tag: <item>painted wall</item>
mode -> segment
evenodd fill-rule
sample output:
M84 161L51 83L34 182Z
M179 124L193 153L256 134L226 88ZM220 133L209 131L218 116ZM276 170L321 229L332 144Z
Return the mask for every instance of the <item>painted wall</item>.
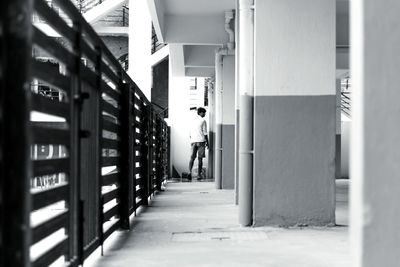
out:
M256 0L256 7L255 40L256 46L255 65L256 69L255 90L256 95L314 95L335 94L335 77L333 76L335 68L335 1L327 0L304 0L298 1L284 0L280 1L268 0Z
M151 56L151 36L152 32L151 23L151 19L146 1L130 1L129 22L130 20L129 33L129 68L128 73L136 83L149 100L151 98L152 75Z
M253 224L258 225L325 225L334 223L335 197L334 193L335 165L336 98L335 77L335 34L335 1L327 0L303 0L299 1L285 0L276 1L270 0L257 0L255 12L255 61L254 168Z

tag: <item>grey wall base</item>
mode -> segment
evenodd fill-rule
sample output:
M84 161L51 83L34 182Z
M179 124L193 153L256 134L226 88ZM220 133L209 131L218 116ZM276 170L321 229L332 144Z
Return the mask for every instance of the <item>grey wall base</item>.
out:
M289 226L306 224L307 225L327 225L335 223L335 103L335 95L329 96L259 96L255 98L255 137L254 160L254 188L253 225L272 225Z
M234 161L235 153L235 126L231 125L223 124L222 127L222 145L223 149L222 158L222 189L234 189L235 185L235 179L234 175L235 171Z

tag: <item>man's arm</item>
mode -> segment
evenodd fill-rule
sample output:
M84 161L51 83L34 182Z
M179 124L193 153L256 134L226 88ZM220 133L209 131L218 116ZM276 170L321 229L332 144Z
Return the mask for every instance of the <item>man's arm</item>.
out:
M206 144L205 142L205 147L206 145L207 149L209 144L208 139L207 124L205 120L203 122L202 129Z

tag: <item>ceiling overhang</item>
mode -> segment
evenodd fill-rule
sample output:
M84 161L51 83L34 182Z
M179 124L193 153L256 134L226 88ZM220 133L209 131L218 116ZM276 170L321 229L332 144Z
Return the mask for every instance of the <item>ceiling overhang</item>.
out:
M171 44L170 51L170 58L172 69L172 74L179 76L195 76L197 73L200 76L214 74L214 62L215 48L225 44L228 40L228 35L224 28L224 11L235 10L236 0L147 0L154 27L158 38L162 42ZM348 32L349 0L336 0L337 27L338 31L336 35L337 45L337 69L346 71L349 67L349 43Z

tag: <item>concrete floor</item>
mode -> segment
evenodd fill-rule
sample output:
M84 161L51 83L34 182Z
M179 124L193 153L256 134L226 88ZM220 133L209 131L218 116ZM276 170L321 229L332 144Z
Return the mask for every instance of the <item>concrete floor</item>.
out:
M348 182L340 179L337 183L337 227L278 228L268 227L246 228L238 226L237 212L238 207L232 204L234 196L231 190L215 190L213 183L203 182L181 183L168 183L167 190L157 195L152 201L150 206L133 219L133 226L131 232L117 232L112 240L107 240L104 256L91 261L91 266L119 267L124 266L261 266L281 267L292 266L301 267L342 266L350 266L350 254L348 233Z

